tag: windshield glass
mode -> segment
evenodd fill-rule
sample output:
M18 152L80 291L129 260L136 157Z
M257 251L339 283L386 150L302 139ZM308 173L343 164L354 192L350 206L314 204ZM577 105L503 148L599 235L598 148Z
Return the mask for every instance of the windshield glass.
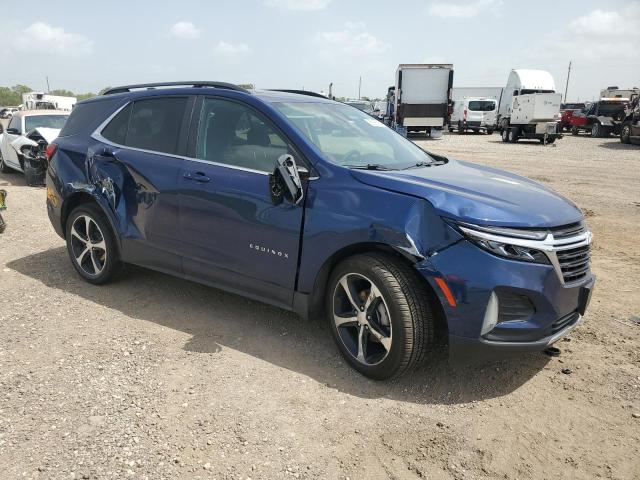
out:
M69 115L36 115L34 116L29 116L25 117L25 131L28 132L34 129L43 127L61 129L64 125Z
M299 131L315 144L325 157L333 163L349 167L373 165L379 165L388 169L404 168L422 162L432 163L433 159L424 151L377 120L356 109L346 105L334 103L277 103L273 105L292 122Z
M495 110L495 101L491 100L480 100L476 101L469 101L468 108L472 111L491 111Z

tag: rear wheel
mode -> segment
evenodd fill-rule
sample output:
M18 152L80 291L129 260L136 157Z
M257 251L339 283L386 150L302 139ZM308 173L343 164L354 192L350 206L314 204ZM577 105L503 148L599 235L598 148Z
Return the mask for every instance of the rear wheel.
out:
M493 133L493 129L487 129L486 132L487 135L492 135Z
M102 284L111 280L120 269L121 264L115 238L108 223L100 210L95 205L86 204L76 207L70 214L66 223L66 238L68 254L73 266L84 280L93 284Z
M376 253L359 255L346 259L335 268L330 277L327 290L326 311L333 336L342 355L349 364L360 373L373 379L382 380L401 375L421 362L433 343L434 333L434 320L430 300L425 285L414 270L391 255Z
M596 138L602 137L601 132L602 129L599 123L595 123L592 125L591 132L591 137Z
M465 128L464 130L462 121L458 121L458 134L464 134L465 132Z
M513 127L509 129L508 137L508 141L511 143L517 143L519 135L519 130L515 127Z
M506 128L504 128L501 133L501 136L502 142L508 142L508 135L509 130Z
M579 129L575 126L574 125L571 129L571 134L574 136L578 136L579 134Z
M625 144L630 144L631 129L630 125L626 124L628 125L623 125L620 135L620 141Z

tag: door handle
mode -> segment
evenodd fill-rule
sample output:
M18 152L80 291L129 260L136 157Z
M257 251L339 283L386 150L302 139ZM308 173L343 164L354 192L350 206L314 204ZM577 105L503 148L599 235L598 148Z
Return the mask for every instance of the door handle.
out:
M202 172L196 172L191 171L183 173L183 178L184 178L188 180L192 180L203 183L209 182L211 179Z

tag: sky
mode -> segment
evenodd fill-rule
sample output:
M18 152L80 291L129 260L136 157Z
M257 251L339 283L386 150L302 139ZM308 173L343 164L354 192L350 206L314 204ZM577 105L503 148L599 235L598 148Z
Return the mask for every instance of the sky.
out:
M568 63L573 61L567 100L572 101L595 99L603 87L614 85L624 88L640 85L640 0L571 0L472 0L467 2L438 0L326 0L162 1L109 0L98 7L85 0L30 1L28 8L9 8L8 0L1 0L3 42L0 48L0 85L24 84L46 92L48 76L51 89L66 89L81 93L124 84L176 80L212 80L254 84L258 88L293 88L327 92L330 82L335 95L356 98L360 76L362 96L383 97L393 81L398 63L453 63L455 87L504 86L511 68L547 69L554 76L557 91L564 92Z

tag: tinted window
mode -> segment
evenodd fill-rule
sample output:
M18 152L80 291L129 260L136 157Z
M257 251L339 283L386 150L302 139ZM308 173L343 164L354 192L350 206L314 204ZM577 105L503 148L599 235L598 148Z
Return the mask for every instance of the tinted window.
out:
M29 116L25 117L25 132L28 132L36 128L40 128L42 127L60 129L63 127L68 117L67 115L39 115L35 116Z
M101 133L104 138L120 145L125 145L128 125L131 111L132 109L132 104L129 104L116 115L102 131Z
M276 131L272 126L250 108L239 103L216 99L205 99L200 119L196 152L197 158L235 166L267 172L272 172L278 157L288 152L287 143Z
M172 154L177 153L180 130L187 102L187 97L162 97L136 101L133 106L125 144L128 146L147 150Z
M84 104L76 104L59 136L69 136L78 134L88 129L92 131L108 116L107 110L111 113L113 109L115 101L95 101Z
M468 108L472 111L493 111L495 108L495 101L469 101Z

